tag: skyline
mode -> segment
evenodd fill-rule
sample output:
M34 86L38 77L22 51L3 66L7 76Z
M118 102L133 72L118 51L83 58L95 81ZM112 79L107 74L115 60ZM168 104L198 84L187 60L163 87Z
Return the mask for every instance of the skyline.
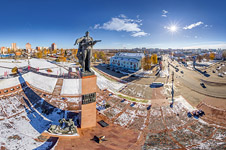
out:
M107 1L100 0L95 2L89 0L85 2L79 1L80 2L69 1L65 2L61 1L36 1L31 2L26 0L20 1L11 0L13 1L0 1L2 13L0 15L2 22L0 25L0 47L10 47L11 43L17 43L19 48L25 48L25 44L29 42L33 48L40 46L49 47L52 43L56 43L59 48L77 48L77 46L73 46L76 38L83 36L87 30L94 39L103 41L95 46L95 49L115 49L143 47L150 48L208 48L226 48L225 25L226 14L224 8L226 1L215 1L211 0L205 1L182 1L177 0L169 1L150 1L144 0L140 2L132 1Z

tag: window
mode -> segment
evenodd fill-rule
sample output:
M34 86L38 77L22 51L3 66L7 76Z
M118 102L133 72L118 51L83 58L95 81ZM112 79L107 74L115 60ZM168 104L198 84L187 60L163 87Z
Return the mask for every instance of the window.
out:
M12 91L14 91L14 88L9 89Z
M7 93L8 91L9 90L4 90L4 93Z

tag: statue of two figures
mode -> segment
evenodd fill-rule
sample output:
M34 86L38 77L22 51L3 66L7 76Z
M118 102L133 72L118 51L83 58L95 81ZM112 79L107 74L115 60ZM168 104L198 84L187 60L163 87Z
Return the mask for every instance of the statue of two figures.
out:
M82 67L82 76L93 75L93 72L91 70L91 62L93 46L98 42L101 42L101 40L96 40L94 41L92 37L89 36L89 32L87 31L85 36L81 37L76 40L74 45L77 45L78 43L78 48L77 57L79 60L79 62Z
M67 120L64 118L59 120L60 125L51 125L49 129L48 130L50 133L55 134L76 134L77 132L77 127L75 125L73 120L71 119Z

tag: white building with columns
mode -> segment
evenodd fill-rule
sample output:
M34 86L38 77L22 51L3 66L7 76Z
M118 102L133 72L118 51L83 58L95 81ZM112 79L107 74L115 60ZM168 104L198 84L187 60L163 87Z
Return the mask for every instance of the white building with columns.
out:
M141 69L141 61L143 57L144 59L144 53L116 53L118 54L114 54L116 55L110 58L110 65L114 67L117 67L123 69L133 70L137 70Z

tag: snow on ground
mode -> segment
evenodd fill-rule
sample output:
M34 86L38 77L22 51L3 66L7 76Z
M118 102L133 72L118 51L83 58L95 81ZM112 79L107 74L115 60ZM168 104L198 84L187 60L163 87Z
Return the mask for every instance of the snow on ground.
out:
M24 80L28 82L31 85L37 88L38 89L40 89L50 93L52 93L56 84L57 80L57 78L53 78L41 75L31 72L28 73L23 75Z
M67 102L72 102L77 103L81 102L81 97L75 97L73 98L67 98Z
M23 75L24 80L26 81L33 86L39 89L46 91L50 93L52 93L56 84L57 80L57 78L53 78L41 75L31 72L30 72ZM0 89L2 89L12 87L18 85L20 85L19 77L15 77L15 78L4 79L0 80Z
M54 63L51 63L51 62L44 59L31 59L30 61L31 67L35 68L39 68L39 72L51 74L57 75L64 74L68 73L68 71L62 67L58 66ZM47 69L51 69L53 71L51 72L47 72Z
M30 66L34 68L39 68L39 72L51 74L52 74L56 75L65 74L69 72L63 67L66 66L75 66L70 63L63 64L59 63L59 65L57 65L48 61L44 59L37 59L34 58L30 59ZM9 73L11 73L11 69L15 67L23 67L28 66L28 61L27 59L23 60L5 59L4 60L0 60L0 75L4 75L4 72L7 71ZM51 72L47 73L47 69L51 69L53 71ZM7 68L2 68L5 67Z
M53 68L58 67L56 65L52 63L47 61L48 60L42 59L36 59L32 58L34 59L30 59L30 63L31 67L38 68L39 66L40 70L42 68Z
M0 81L0 89L3 89L12 87L20 84L19 79L18 81L18 77L14 77L16 78L2 79Z
M125 84L109 80L95 71L96 70L92 70L94 71L96 76L97 76L97 83L98 87L102 90L104 89L108 89L112 91L116 92L122 88L124 85L125 87Z
M24 107L17 107L18 109L15 108L15 106L21 105L21 104L17 97L11 97L7 99L1 99L2 105L1 103L2 109L1 111L7 112L6 113L9 117L13 111L14 115L16 113L16 116L9 119L1 120L0 123L0 130L1 128L0 135L0 146L6 147L6 149L16 149L20 150L29 149L33 149L41 145L42 143L43 142L38 142L34 139L38 137L40 134L33 127L30 123L30 121L27 117L27 115L25 112L19 113L16 112L23 110L24 112ZM8 107L4 107L3 103L7 104Z
M23 67L28 65L28 61L26 60L21 60L7 59L0 59L0 66L2 66L10 68L19 67Z
M160 71L160 77L165 77L169 76L168 69L166 67L165 69Z
M51 71L53 72L47 72L48 68L47 68L45 69L39 69L39 72L48 74L57 75L61 75L65 74L65 75L69 72L67 70L61 67L56 67L54 68L49 68L49 69L53 70Z
M128 125L128 124L130 121L133 122L135 117L135 112L134 114L126 113L125 112L123 113L118 117L114 123L121 125L119 126L124 126Z
M82 82L81 79L65 79L64 78L62 87L61 91L61 95L80 95L82 91L81 86L82 83L80 82Z
M30 150L35 148L41 145L43 143L35 141L34 138L38 138L34 135L31 137L24 134L19 131L13 126L12 126L8 120L3 120L5 121L0 121L1 134L0 139L0 147L3 146L7 148L5 149L16 150L14 149L21 150L30 149ZM26 131L33 133L35 132L32 126L28 124L28 126L26 125ZM26 124L21 124L20 126L24 126Z
M0 67L0 76L4 76L4 73L7 72L7 74L11 74L11 70L13 69L9 69ZM1 65L1 64L0 63L0 65Z
M180 95L180 96L174 98L175 103L176 102L180 102L187 110L193 112L191 111L197 110L192 106Z
M172 83L168 83L170 82L166 83L165 82L164 87L163 94L170 95L171 95L172 87ZM176 92L178 91L177 85L176 87L175 82L173 88L175 93Z

